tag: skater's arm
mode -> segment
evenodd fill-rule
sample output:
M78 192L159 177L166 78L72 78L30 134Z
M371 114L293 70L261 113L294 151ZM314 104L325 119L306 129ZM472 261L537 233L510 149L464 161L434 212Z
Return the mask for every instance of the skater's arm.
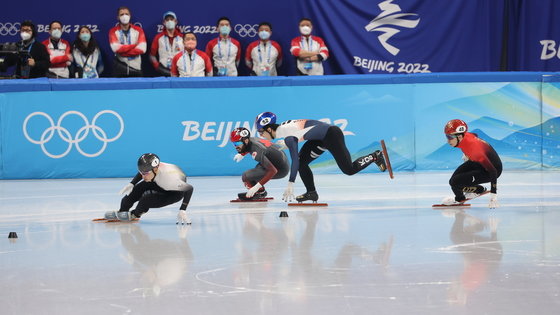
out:
M266 169L266 172L264 176L259 182L263 187L278 171L277 169L269 159L268 159L264 154L261 162L260 162L262 166Z
M291 165L289 181L293 183L296 179L297 174L299 167L298 141L299 140L295 137L291 136L285 138L285 145L288 147L291 159Z
M142 180L142 175L138 172L135 176L131 181L130 183L134 185L135 185Z

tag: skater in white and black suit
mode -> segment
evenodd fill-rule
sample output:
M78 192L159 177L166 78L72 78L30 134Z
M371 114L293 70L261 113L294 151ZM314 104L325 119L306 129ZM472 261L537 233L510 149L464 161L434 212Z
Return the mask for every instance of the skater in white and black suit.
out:
M245 155L249 154L258 163L255 167L244 172L242 176L242 180L248 191L243 193L238 194L239 199L258 199L265 198L267 195L264 185L271 179L277 179L285 177L289 171L289 164L286 156L281 147L267 140L251 137L249 129L241 127L233 130L230 136L230 140L238 153L233 159L237 162L241 161Z
M146 153L141 156L138 161L138 174L119 192L126 195L122 198L120 209L116 214L119 220L131 220L139 218L151 208L160 208L177 202L182 199L182 201L177 218L177 223L182 222L190 225L191 221L186 213L186 209L190 201L193 191L193 186L187 183L185 173L176 165L160 162L158 155L151 153ZM135 209L129 212L129 209L138 201Z
M289 201L293 199L293 187L298 171L307 191L302 195L295 197L298 202L309 200L317 201L318 199L313 177L309 164L327 150L332 154L338 166L344 174L351 175L358 173L372 163L376 163L380 170L384 172L387 168L382 152L378 150L352 161L350 154L345 144L343 132L339 127L315 120L303 119L285 121L280 124L276 124L276 114L269 112L265 112L258 115L255 122L256 127L260 135L268 140L284 138L285 145L289 148L291 160L291 168L288 186L283 196L284 201ZM307 140L301 149L298 154L298 142Z

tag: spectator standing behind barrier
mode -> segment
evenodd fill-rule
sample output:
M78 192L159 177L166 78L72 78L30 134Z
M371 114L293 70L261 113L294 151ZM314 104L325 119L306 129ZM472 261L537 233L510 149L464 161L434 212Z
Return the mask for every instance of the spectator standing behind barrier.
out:
M7 56L2 64L2 68L0 71L4 71L9 67L16 65L15 74L17 78L24 78L22 79L32 78L45 77L50 64L49 54L45 46L36 42L36 34L37 32L34 24L31 21L27 20L21 23L20 33L22 40L16 44L19 52L18 54L12 54Z
M213 62L214 76L237 76L238 74L237 68L241 57L241 48L240 44L237 40L230 37L229 35L231 31L231 23L228 17L222 17L218 19L217 25L219 33L219 37L212 40L206 45L206 53Z
M142 28L130 23L131 15L129 8L123 6L119 8L117 17L119 21L118 25L112 28L109 32L109 40L111 48L115 54L113 69L113 73L115 77L139 77L143 76L141 64L141 55L145 53L147 48L146 38Z
M90 28L86 26L81 26L72 47L72 53L74 61L73 73L72 77L79 78L99 78L99 74L103 71L104 67L99 47L91 32Z
M302 18L299 23L299 28L301 35L295 38L291 41L291 46L290 50L291 54L297 58L296 66L298 75L323 75L324 73L322 62L329 57L329 51L322 38L311 35L313 28L312 21L307 18Z
M259 24L258 31L259 40L252 42L247 48L245 60L247 66L251 71L251 75L262 76L277 76L277 67L280 67L282 63L282 51L280 46L277 42L270 39L272 32L272 25L266 21Z
M173 57L179 52L183 51L183 36L177 28L177 18L175 13L171 11L166 11L163 16L163 20L164 30L158 34L156 36L152 42L150 53L150 60L155 70L159 73L165 76L171 76L171 69Z
M173 77L197 77L212 76L212 65L210 59L206 53L196 49L197 41L195 34L192 32L186 32L183 39L184 45L184 51L181 52L175 55L172 61L171 73Z
M52 78L70 78L69 67L73 61L69 42L61 38L62 34L62 23L58 21L52 21L49 25L49 29L50 37L43 42L43 44L47 49L50 56L50 67L47 73L47 77Z

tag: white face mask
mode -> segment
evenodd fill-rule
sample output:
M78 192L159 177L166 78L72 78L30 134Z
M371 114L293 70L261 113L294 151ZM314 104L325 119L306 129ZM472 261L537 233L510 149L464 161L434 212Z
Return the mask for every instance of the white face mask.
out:
M32 36L32 34L28 32L21 32L20 35L22 39L22 40L26 41L30 39Z
M53 29L55 30L52 30L51 34L52 38L56 39L60 39L62 34L62 31L58 29Z
M174 29L176 25L175 21L171 20L167 20L169 21L165 21L164 26L165 24L166 29L171 30L173 30Z
M301 34L304 35L309 35L311 32L311 28L308 26L301 26L300 29Z
M129 23L130 21L130 15L126 14L122 15L119 18L120 23L125 25Z
M263 40L268 40L270 37L270 33L267 31L262 31L258 33L260 39Z

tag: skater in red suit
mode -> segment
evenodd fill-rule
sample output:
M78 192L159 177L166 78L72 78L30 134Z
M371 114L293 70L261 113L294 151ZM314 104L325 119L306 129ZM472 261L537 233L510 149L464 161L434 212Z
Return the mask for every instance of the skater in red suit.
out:
M247 153L258 163L255 168L245 171L242 176L242 180L249 191L238 194L239 199L261 199L266 197L267 193L264 186L270 179L277 179L285 177L289 171L289 166L287 158L281 147L269 141L250 136L250 131L245 128L241 127L235 129L231 132L230 139L238 153L233 159L237 162L241 161Z
M498 155L492 146L485 141L479 138L476 134L468 132L468 127L466 123L459 119L452 119L445 126L444 131L446 135L448 144L453 147L460 148L464 154L464 158L465 162L456 169L449 181L454 196L446 197L441 203L445 205L456 205L464 203L467 199L471 199L477 197L486 192L486 188L481 185L483 183L490 183L490 200L489 207L494 208L498 207L497 191L497 178L501 175L502 169L502 163Z

